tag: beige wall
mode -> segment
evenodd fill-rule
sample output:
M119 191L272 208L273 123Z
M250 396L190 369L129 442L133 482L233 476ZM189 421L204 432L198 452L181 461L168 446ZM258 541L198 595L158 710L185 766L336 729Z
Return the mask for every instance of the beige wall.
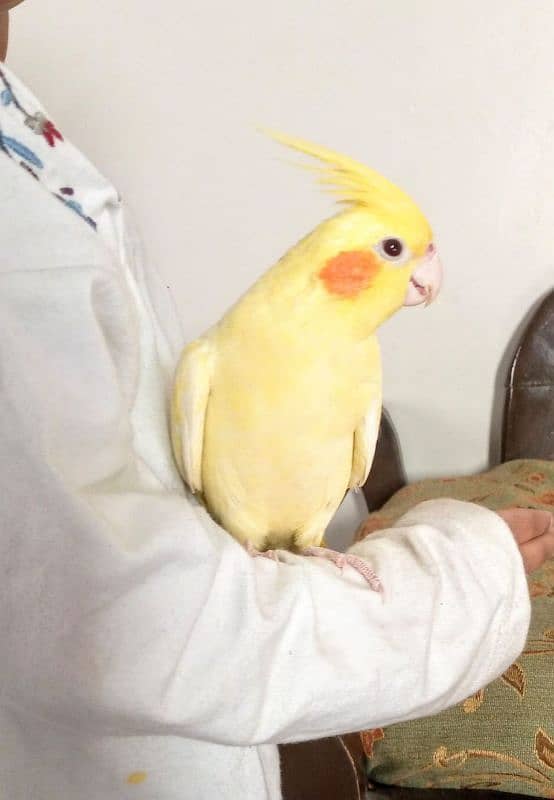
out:
M234 3L175 0L29 0L13 13L10 65L34 88L67 135L116 182L138 218L150 260L155 261L175 295L188 339L212 323L261 271L333 208L305 175L286 166L287 154L255 132L257 122L320 142L369 163L402 185L419 201L433 222L447 277L441 299L428 310L403 310L382 331L386 401L401 435L410 477L477 470L487 463L490 418L497 367L506 344L524 313L553 283L554 159L554 4L521 0L417 0L335 0L240 0ZM357 512L352 502L343 515L348 528Z

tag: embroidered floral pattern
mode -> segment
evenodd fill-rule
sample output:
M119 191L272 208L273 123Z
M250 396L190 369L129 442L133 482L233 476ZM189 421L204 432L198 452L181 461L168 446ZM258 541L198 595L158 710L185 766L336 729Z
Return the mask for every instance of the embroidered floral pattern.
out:
M505 671L501 677L501 680L510 687L522 698L525 696L527 681L526 675L524 669L516 662Z
M385 735L382 728L377 728L362 732L361 736L363 748L365 753L368 758L372 758L374 754L374 746L377 741L383 740Z
M38 134L42 134L50 146L54 147L57 140L63 141L63 137L51 121L46 118L41 112L37 112L32 117L28 116L25 120L25 124Z
M463 772L463 779L460 783L460 788L501 788L508 777L521 793L529 793L541 795L548 798L554 797L554 777L550 772L554 767L554 741L539 727L533 738L532 749L539 766L524 761L510 754L478 748L468 748L449 754L445 746L438 747L433 753L429 763L411 772L405 773L398 778L399 785L410 785L413 778L433 771L433 777L423 782L424 788L442 788L452 785L452 777L460 773L461 769L467 767Z
M541 570L540 573L532 575L529 583L531 596L533 599L538 597L553 598L554 596L554 560L551 560L545 564Z
M11 151L31 164L40 169L42 169L44 165L40 158L28 147L14 138L2 135L0 131L1 142L7 150Z
M536 497L537 501L545 505L554 506L554 491L548 491L543 494Z
M462 707L463 711L467 714L474 713L480 708L484 701L485 695L485 691L482 689L467 699L463 702Z
M48 119L41 111L30 113L19 100L4 70L0 68L0 82L4 87L0 94L0 104L5 107L12 106L21 116L25 126L38 136L42 137L52 149L58 143L64 143L64 138L52 121ZM6 135L0 127L0 151L12 159L18 161L19 165L36 179L42 182L41 173L45 168L45 163L28 143L24 143L18 138ZM85 213L81 203L74 199L75 190L71 187L64 186L59 192L48 190L60 201L79 216L96 231L97 226L95 220Z
M528 473L527 480L534 483L542 483L545 481L545 477L544 473L540 472L533 472L529 474Z

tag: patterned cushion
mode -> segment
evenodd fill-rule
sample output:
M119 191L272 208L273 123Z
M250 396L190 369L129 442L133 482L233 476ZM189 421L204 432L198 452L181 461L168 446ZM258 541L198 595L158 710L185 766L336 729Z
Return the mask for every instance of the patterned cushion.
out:
M460 704L435 716L361 733L368 762L368 778L380 783L423 788L468 788L496 790L554 798L554 559L528 577L532 602L532 619L525 650L515 663L497 680ZM502 465L487 473L470 477L424 481L405 487L377 512L370 515L357 534L358 539L377 529L387 527L417 502L438 497L452 497L481 504L494 510L512 506L554 509L554 462L531 460L517 460Z

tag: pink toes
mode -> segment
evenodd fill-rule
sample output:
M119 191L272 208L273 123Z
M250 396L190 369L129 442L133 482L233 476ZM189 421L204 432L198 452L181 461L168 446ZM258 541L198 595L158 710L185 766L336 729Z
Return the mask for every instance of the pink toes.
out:
M325 558L331 561L342 571L345 565L349 565L361 575L373 591L380 592L383 590L382 583L377 575L365 560L355 555L347 553L341 553L327 548L315 546L311 546L302 551L302 555ZM245 548L251 557L261 557L268 558L279 563L278 551L274 550L260 551L252 545L250 541L245 542Z
M383 588L379 578L364 559L354 555L342 553L323 547L312 546L304 549L303 554L307 556L312 556L325 558L331 561L342 571L345 565L347 564L357 571L366 581L372 590L377 592L381 592Z
M246 541L245 548L251 557L261 557L268 558L275 561L275 562L279 563L278 551L274 550L260 551L252 545L250 541Z

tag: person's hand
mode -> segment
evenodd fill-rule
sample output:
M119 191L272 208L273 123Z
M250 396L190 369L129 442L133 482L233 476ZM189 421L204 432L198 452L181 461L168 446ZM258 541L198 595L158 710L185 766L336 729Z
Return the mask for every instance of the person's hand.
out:
M548 559L554 557L554 514L544 510L523 508L507 508L497 512L509 526L519 548L523 559L526 573L530 573L539 568Z

